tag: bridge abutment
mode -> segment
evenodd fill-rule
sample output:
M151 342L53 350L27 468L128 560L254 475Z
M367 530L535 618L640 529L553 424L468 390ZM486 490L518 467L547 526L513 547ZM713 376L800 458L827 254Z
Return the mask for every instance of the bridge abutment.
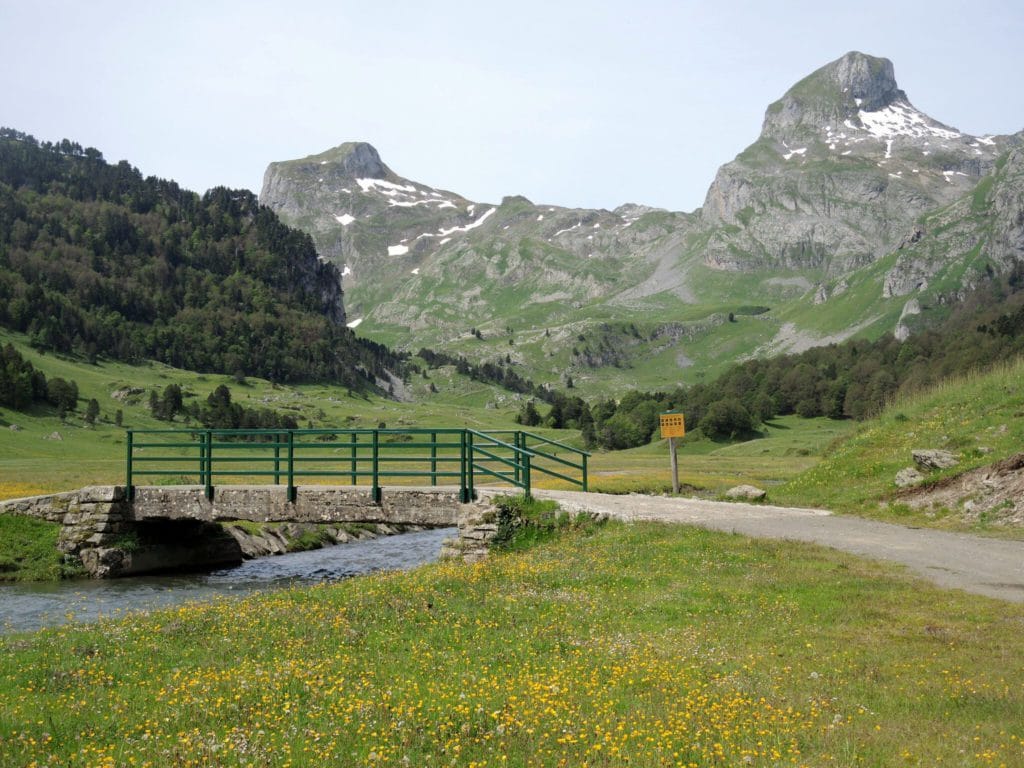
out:
M442 554L472 561L486 556L487 543L497 529L487 511L490 502L462 503L459 488L385 487L378 502L363 487L299 486L290 502L285 486L254 485L250 486L218 486L211 500L203 486L136 486L130 500L124 486L90 486L74 492L0 502L0 513L29 515L62 524L57 546L69 561L79 563L91 578L105 578L175 570L195 570L236 564L249 554L220 523L243 521L257 523L287 523L299 526L363 523L381 526L458 527L460 537Z

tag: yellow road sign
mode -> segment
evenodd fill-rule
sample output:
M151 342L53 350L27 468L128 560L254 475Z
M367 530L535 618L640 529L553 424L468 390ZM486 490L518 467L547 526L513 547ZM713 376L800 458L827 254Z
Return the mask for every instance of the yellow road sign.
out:
M660 421L661 437L666 438L685 437L685 423L683 414L671 413L664 413L660 415Z

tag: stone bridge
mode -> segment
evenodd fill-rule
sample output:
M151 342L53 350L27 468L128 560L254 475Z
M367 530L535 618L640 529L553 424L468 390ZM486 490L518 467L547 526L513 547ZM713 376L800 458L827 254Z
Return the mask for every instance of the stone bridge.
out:
M244 557L238 542L221 523L244 521L256 523L289 523L308 527L350 523L459 528L459 538L448 547L448 554L474 559L486 553L486 542L495 531L489 498L500 491L481 491L477 502L462 503L460 488L399 486L382 489L379 502L364 489L351 486L300 486L293 489L294 500L289 500L287 488L279 485L251 485L243 486L218 486L211 500L204 486L135 486L130 499L124 486L91 486L73 492L0 502L0 514L22 514L62 524L58 546L68 559L81 565L91 577L102 578L175 570L198 569L237 564Z

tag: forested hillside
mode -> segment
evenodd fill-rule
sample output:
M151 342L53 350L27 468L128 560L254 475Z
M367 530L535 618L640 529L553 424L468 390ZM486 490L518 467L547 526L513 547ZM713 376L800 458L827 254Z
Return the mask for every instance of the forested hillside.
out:
M713 439L740 437L777 415L864 419L872 417L895 395L918 392L953 375L964 374L1014 359L1024 354L1024 264L1018 264L1004 279L993 276L931 328L925 328L902 342L890 335L873 342L858 340L811 349L800 354L748 361L732 367L714 381L663 392L630 392L617 401L603 400L592 405L593 431L584 430L589 444L616 449L645 444L654 436L659 413L670 408L685 413L688 425Z
M216 188L200 196L166 180L143 176L127 162L109 165L99 151L66 141L51 145L10 129L0 129L0 325L29 334L34 347L95 359L98 355L129 362L152 359L194 371L261 376L277 381L320 380L364 389L387 367L400 363L383 346L358 341L345 325L339 274L335 267L319 260L310 237L286 226L250 192Z

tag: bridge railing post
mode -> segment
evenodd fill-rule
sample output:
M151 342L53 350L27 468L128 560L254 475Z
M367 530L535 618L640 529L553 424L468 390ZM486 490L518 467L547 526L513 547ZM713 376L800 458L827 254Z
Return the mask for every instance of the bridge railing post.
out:
M296 500L296 491L294 473L294 430L288 430L287 435L287 499L290 504Z
M525 436L521 430L517 430L513 436L513 443L515 450L513 451L514 471L514 476L515 484L518 485L522 483L521 473L520 454L520 450L525 447Z
M470 430L466 432L467 462L467 501L472 501L475 497L475 489L474 485L475 477L475 463L473 439L473 434Z
M437 432L431 432L431 486L437 486Z
M372 456L372 498L375 503L380 503L382 496L379 480L379 429L373 429Z
M357 433L353 431L350 435L350 473L351 484L354 486L358 484L357 481L358 477L356 473L357 471Z
M460 478L460 499L462 503L468 503L470 500L467 482L467 460L466 447L467 433L465 429L460 432L460 462L459 466Z
M531 498L531 458L529 453L525 452L521 454L523 467L522 480L522 486L524 490L524 495L527 499Z
M280 468L280 451L283 435L279 433L274 436L274 479L275 485L279 485L281 481Z
M205 450L201 452L206 456L204 462L205 468L204 476L205 494L207 499L212 501L213 497L212 466L212 451L213 445L212 432L207 429L204 433Z
M126 493L129 501L134 497L133 472L133 430L127 430L126 439Z
M582 492L588 492L588 473L587 456L584 452L581 457L582 473Z

